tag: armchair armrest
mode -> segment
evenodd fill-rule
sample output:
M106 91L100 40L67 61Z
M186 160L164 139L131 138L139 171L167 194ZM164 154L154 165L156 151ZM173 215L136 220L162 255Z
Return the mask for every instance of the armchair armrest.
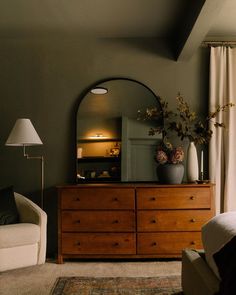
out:
M23 223L31 223L35 224L40 225L42 224L45 218L47 218L46 213L37 205L30 200L23 196L18 193L14 193L15 197L15 199L19 215L20 222Z
M182 252L182 285L184 294L189 295L199 295L197 294L206 295L213 295L218 293L219 289L220 281L215 275L204 259L200 255L197 250L188 249L184 249Z
M40 238L39 249L38 260L38 264L40 264L45 262L46 254L46 245L47 223L47 215L45 211L44 211L37 205L22 195L14 192L16 204L18 210L20 222L23 223L32 223L38 225L40 228Z

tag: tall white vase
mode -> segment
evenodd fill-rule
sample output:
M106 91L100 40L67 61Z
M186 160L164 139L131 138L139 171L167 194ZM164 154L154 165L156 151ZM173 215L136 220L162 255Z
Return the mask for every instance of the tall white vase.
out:
M190 142L188 147L187 154L187 168L186 170L188 182L194 182L199 179L199 172L198 159L196 147L194 143L195 142Z

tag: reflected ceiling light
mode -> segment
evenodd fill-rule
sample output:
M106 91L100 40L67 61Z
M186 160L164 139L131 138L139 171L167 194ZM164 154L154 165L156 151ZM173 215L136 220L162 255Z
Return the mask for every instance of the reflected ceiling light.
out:
M109 90L103 87L96 87L90 90L90 92L94 94L106 94L108 91Z

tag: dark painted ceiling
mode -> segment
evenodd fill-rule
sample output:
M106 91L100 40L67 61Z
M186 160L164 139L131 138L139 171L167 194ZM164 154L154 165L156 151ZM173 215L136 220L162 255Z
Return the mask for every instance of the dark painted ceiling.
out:
M203 40L236 40L236 0L19 0L0 0L0 38L32 38L58 36L90 36L100 38L137 38L142 37L151 38L161 38L168 41L177 59L187 59L201 44Z

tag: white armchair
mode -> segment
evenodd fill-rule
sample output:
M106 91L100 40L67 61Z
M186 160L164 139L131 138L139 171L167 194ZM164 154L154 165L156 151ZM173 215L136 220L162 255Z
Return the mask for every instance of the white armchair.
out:
M16 224L0 225L0 271L2 271L44 263L46 258L46 244L47 222L47 215L42 209L30 200L23 196L17 193L14 193L19 216L20 222Z

